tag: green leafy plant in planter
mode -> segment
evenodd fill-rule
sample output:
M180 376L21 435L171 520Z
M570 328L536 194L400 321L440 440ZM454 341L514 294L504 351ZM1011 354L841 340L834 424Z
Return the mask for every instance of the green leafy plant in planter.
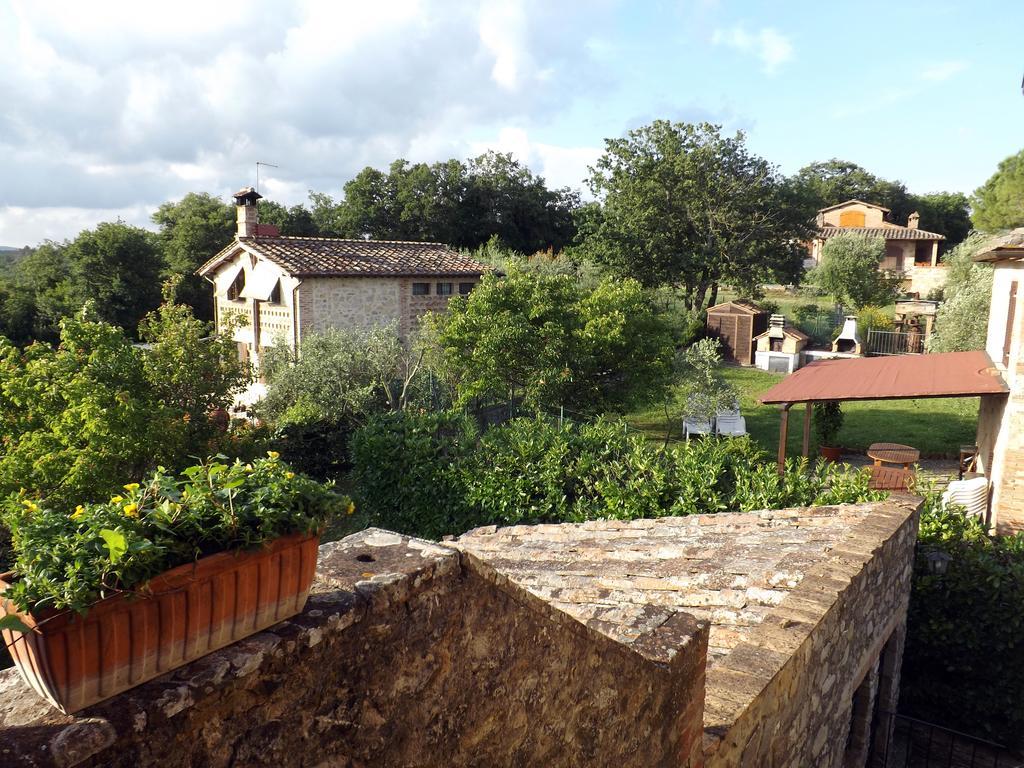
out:
M816 437L823 457L830 461L838 461L842 452L836 442L838 433L842 426L844 418L839 401L826 401L815 404L813 416Z
M40 693L65 712L74 711L286 618L302 609L314 574L319 531L331 516L352 512L352 503L328 486L293 472L271 451L265 459L229 464L220 455L183 471L179 477L158 469L145 483L129 483L107 502L81 505L71 512L30 498L12 499L1 514L12 534L13 572L0 575L0 628L22 675ZM100 697L70 671L91 668L87 657L82 664L50 664L58 648L79 649L111 678ZM126 625L145 636L110 640ZM142 661L146 653L177 659L165 665ZM146 627L161 626L159 639L146 635ZM199 621L181 625L181 615L200 616ZM144 666L149 674L140 677L133 672ZM102 638L99 643L81 641L89 636ZM172 651L182 644L195 651Z

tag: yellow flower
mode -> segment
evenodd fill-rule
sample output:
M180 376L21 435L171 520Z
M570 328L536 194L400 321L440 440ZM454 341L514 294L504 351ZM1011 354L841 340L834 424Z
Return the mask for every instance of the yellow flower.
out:
M138 505L135 503L130 503L124 506L124 511L125 515L131 517L138 517Z
M81 504L76 506L74 513L71 515L71 519L78 519L84 515L86 510Z
M346 514L351 515L355 512L355 507L354 502L350 501L346 509Z
M39 510L39 506L33 501L27 499L22 501L22 503L28 510L32 512L36 512Z
M252 473L254 470L252 464L246 464L244 467L244 472L248 473Z
M124 489L129 492L133 492L139 489L140 486L139 483L130 483L123 486Z
M286 480L287 479L291 479L295 477L295 473L290 471L285 473Z
M123 497L119 495L115 495L110 499L111 503L118 504L119 504L123 501Z
M268 456L271 460L277 460L280 456L279 452L270 450L267 454Z

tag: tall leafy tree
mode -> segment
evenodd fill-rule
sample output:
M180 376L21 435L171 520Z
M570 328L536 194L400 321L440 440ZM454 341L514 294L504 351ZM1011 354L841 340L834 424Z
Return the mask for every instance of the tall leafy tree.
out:
M940 192L925 194L910 193L902 182L883 179L854 163L833 158L827 161L811 163L798 171L789 181L792 191L806 207L808 215L813 216L817 210L854 199L883 206L890 209L890 216L894 223L904 224L910 214L916 211L920 214L920 228L946 236L946 248L954 246L965 238L971 229L969 200L960 192Z
M593 413L620 409L662 395L672 373L673 339L667 319L657 311L638 281L606 279L589 291L570 276L513 270L503 280L488 275L468 297L452 299L447 314L436 318L432 334L443 355L440 367L454 387L459 401L488 403L512 401L549 408L563 405L572 410Z
M809 235L809 221L774 167L747 150L743 133L724 137L717 125L676 123L660 120L617 139L607 139L605 152L591 172L590 187L603 204L600 214L588 213L583 251L623 275L634 277L647 286L670 284L681 288L687 309L700 309L723 282L751 292L766 281L796 282L800 276L803 252L800 243Z
M841 234L827 240L822 251L822 261L813 274L815 283L839 303L849 305L858 309L870 305L886 305L894 297L898 282L880 271L880 265L885 255L885 239L880 237L870 238L855 234Z
M850 200L855 199L889 208L894 219L903 222L914 209L914 205L904 184L898 181L889 181L876 176L857 164L836 158L825 161L814 162L800 169L793 178L794 185L803 192L806 202L814 211Z
M260 222L277 226L282 236L318 236L322 234L315 220L311 211L302 204L298 204L288 207L273 201L265 199L259 202L258 213Z
M973 208L972 220L977 229L985 231L994 231L1006 228L1013 228L1024 225L1024 150L1000 161L997 171L979 188L974 193L971 200Z
M134 334L139 322L146 313L156 308L160 304L161 283L164 261L155 236L151 232L119 222L99 224L94 230L84 230L65 250L68 268L67 292L71 306L77 309L91 300L99 317Z
M946 236L944 246L948 251L966 239L972 229L969 198L961 192L938 192L921 195L913 195L912 200L916 211L920 213L920 228Z
M236 230L234 207L207 193L189 193L177 202L166 202L159 207L152 217L153 222L159 226L159 244L166 262L165 276L178 276L178 298L193 307L198 317L204 320L212 320L213 312L212 293L207 282L195 273L196 269L230 242ZM159 297L159 279L156 290Z

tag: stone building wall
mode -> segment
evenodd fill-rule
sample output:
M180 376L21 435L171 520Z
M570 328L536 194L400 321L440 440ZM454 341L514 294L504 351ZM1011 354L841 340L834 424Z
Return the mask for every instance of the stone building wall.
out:
M299 288L302 333L320 333L332 328L364 330L393 323L397 325L401 319L400 296L401 279L397 278L360 277L356 278L333 277L329 278L304 278Z
M72 717L48 708L9 670L0 673L0 765L24 768L85 766L109 768L265 766L594 766L649 768L699 765L707 627L683 614L652 631L641 645L628 649L509 584L485 565L462 559L454 550L371 530L322 548L315 591L302 615Z

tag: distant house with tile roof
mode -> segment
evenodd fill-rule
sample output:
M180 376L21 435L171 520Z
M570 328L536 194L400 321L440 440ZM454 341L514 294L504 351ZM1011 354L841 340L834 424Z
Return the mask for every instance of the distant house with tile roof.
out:
M903 286L906 291L919 294L923 298L932 290L945 284L945 270L939 259L939 245L945 236L918 228L919 214L912 212L905 227L889 221L890 210L881 206L857 200L848 201L819 210L816 221L818 232L811 244L807 267L813 267L821 262L823 246L827 240L841 234L857 234L867 237L881 237L885 239L886 253L880 268L903 276Z
M420 318L429 311L444 311L451 296L468 294L490 267L438 243L279 236L278 228L257 222L257 203L261 196L250 187L236 193L238 230L233 241L199 268L198 273L212 283L218 332L226 330L231 316L241 316L246 322L232 332L241 358L257 364L262 350L282 342L294 347L300 343L304 335L333 328L365 329L394 323L401 338L408 340L418 327Z

